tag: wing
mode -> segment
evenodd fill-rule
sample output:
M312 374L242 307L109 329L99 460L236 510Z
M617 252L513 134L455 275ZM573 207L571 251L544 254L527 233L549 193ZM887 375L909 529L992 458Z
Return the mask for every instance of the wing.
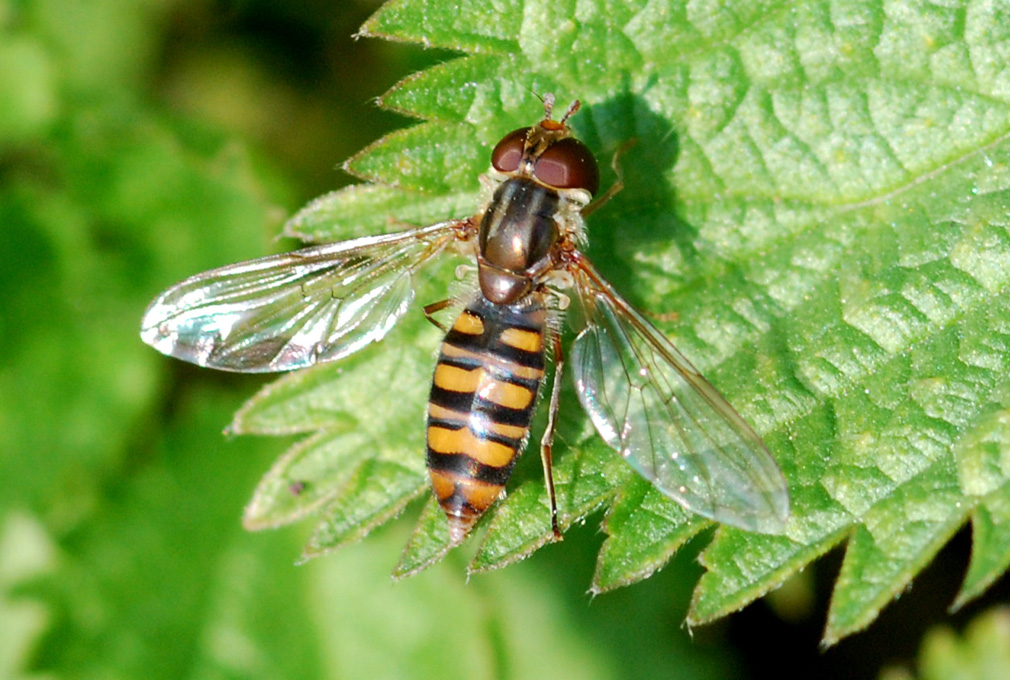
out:
M192 277L164 291L149 306L142 321L141 336L145 342L165 354L203 366L239 372L263 372L292 370L347 356L371 342L380 340L407 310L414 296L413 273L460 236L461 221L450 221L410 231L317 246L222 267Z
M574 342L571 360L579 397L601 437L661 492L697 514L744 529L764 533L781 533L790 512L786 481L763 441L716 389L698 372L662 333L618 295L584 258L580 258L575 276L578 291L586 310L587 325Z

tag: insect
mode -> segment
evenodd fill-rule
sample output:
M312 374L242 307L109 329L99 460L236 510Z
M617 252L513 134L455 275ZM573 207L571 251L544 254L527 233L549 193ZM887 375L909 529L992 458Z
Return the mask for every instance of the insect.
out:
M432 489L448 519L452 544L462 542L478 518L502 495L517 458L529 438L533 413L545 374L549 348L555 367L541 449L554 535L560 539L551 461L562 374L570 365L580 401L601 437L661 492L699 515L752 531L780 533L788 517L789 501L785 479L759 436L660 331L616 292L584 255L584 217L598 205L599 168L589 148L574 137L567 122L580 106L576 100L559 121L551 118L554 96L546 95L543 120L502 137L491 154L491 168L481 178L486 197L476 215L395 233L311 247L227 266L196 275L166 290L151 303L142 321L142 340L165 354L206 367L249 373L293 370L340 359L383 337L411 306L415 277L426 264L449 250L462 250L476 260L478 285L445 335L434 370L427 416L427 463ZM572 298L581 306L581 325L566 361L557 324ZM427 315L451 305L447 301L426 306Z

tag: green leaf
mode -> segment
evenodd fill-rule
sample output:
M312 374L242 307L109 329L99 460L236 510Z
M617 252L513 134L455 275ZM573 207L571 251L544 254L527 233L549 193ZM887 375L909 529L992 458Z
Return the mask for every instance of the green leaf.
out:
M427 190L435 194L443 194L459 189L473 193L478 187L476 176L483 168L478 169L479 145L472 127L439 123L426 123L410 128L394 132L373 144L345 163L345 170L364 179L414 191ZM453 141L450 150L445 149L447 140Z
M35 41L25 38L7 38L0 47L0 142L19 141L41 131L54 118L56 103L54 76L49 54Z
M355 185L320 197L297 213L285 226L285 236L311 241L327 241L344 240L391 231L390 227L402 227L406 224L423 225L466 214L478 197L474 194L462 194L458 196L433 196L413 193L378 185ZM399 222L391 225L390 218L394 214Z
M621 157L625 189L589 219L589 256L633 303L666 319L659 325L762 434L789 480L793 513L784 536L764 536L720 526L701 557L706 570L696 589L688 621L698 624L724 616L777 587L822 554L845 542L846 556L832 599L824 638L829 644L869 624L966 521L976 528L972 562L957 607L976 596L1006 570L1010 468L1007 439L1010 288L1010 95L1004 46L1010 34L1006 13L984 2L965 8L865 0L840 2L679 4L666 2L442 3L402 0L384 5L361 33L459 50L463 55L405 80L381 98L386 106L425 121L381 139L348 162L347 169L384 186L345 189L308 206L288 227L289 233L320 239L385 231L391 218L409 222L472 214L477 208L477 179L497 138L540 115L535 91L583 101L571 124L603 163L631 139L639 142ZM408 469L423 485L421 412L437 337L416 315L380 346L305 378L287 378L252 401L236 421L235 431L342 433L359 426L373 441L374 458ZM562 526L569 527L603 507L608 514L593 589L603 591L650 575L705 525L646 487L595 436L566 384L554 458ZM479 572L517 562L551 540L546 495L534 454L520 464L506 499L491 511L471 569ZM340 501L340 531L325 534L323 549L358 536L420 489L405 483L371 504L355 530L347 500ZM395 573L413 573L438 559L445 547L443 529L429 504ZM441 300L454 285L447 266L417 299ZM291 484L273 484L278 505Z
M393 573L394 578L399 579L414 575L431 566L447 554L451 547L447 517L432 494L426 503L414 530Z
M647 578L666 564L677 550L706 526L706 521L689 517L685 510L667 499L643 479L635 479L623 487L608 512L603 527L608 536L601 548L592 590L598 594Z
M674 658L686 678L729 677L733 654L701 652L668 624L666 603L681 611L698 565L683 559L660 579L577 613L564 603L583 596L575 581L588 580L591 531L569 533L565 569L544 570L538 561L466 582L461 550L420 577L391 587L387 573L410 531L407 522L392 522L367 542L297 568L292 563L311 527L247 534L237 512L272 459L292 438L222 437L221 429L263 378L202 371L160 356L136 337L143 308L161 288L186 276L274 249L281 216L334 178L332 164L396 117L367 110L368 83L434 58L374 44L364 49L369 75L357 85L324 66L315 78L311 64L339 62L341 73L362 72L348 56L362 51L333 39L359 3L298 6L293 3L240 3L220 15L212 4L147 0L95 0L86 2L0 0L0 282L0 482L0 678L220 678L535 677L547 657L560 677L617 678L626 670L623 623L630 615L647 630L634 632L636 677L657 676ZM398 352L362 353L361 361L402 356L403 379L363 365L361 376L382 375L382 411L365 409L355 397L327 399L326 385L341 385L340 366L304 374L290 386L288 406L246 410L236 429L306 433L268 479L255 517L264 527L331 506L366 461L373 471L401 465L416 489L426 488L423 458L417 451L430 366L440 334L417 312L389 337ZM416 196L365 189L358 199L378 204L368 222L346 213L348 235L394 229L389 217L424 220L464 208L473 197L423 195L424 210L390 208ZM454 261L419 296L445 296ZM266 137L311 159L270 154ZM330 457L332 438L359 456ZM419 390L388 394L390 384L405 389L416 374ZM403 442L383 431L383 420L405 434ZM321 176L306 181L302 169L315 165Z
M327 505L324 519L316 528L305 549L304 557L309 558L324 554L344 545L361 539L373 529L399 514L407 503L424 491L425 487L416 470L385 461L369 460L360 466L346 487L333 502Z
M973 545L971 561L960 592L951 608L956 610L979 596L1005 572L1010 564L1010 487L1004 485L997 491L982 498L972 517L973 535Z
M361 36L370 36L421 43L428 46L477 51L509 51L515 48L515 42L518 37L515 32L516 22L502 20L503 17L515 17L522 12L522 3L515 0L497 0L493 2L482 2L473 0L449 5L402 0L388 3L364 24L360 32Z
M999 607L984 612L973 619L961 635L945 627L936 627L929 631L922 643L917 664L919 673L915 676L906 669L897 667L886 669L880 676L882 680L913 680L916 676L921 680L996 680L1005 677L1010 664L1010 609Z
M941 464L900 487L892 494L863 515L862 526L858 527L847 546L846 556L838 580L824 637L825 644L832 644L850 632L864 627L875 618L880 609L894 598L891 583L907 582L928 563L964 522L969 509L958 503L959 491L948 469Z
M353 431L345 432L323 432L294 446L278 461L262 480L244 514L244 526L251 530L277 527L293 522L315 511L338 494L357 472L361 462L365 459L372 440ZM348 451L351 455L340 455Z
M54 571L55 550L44 529L35 518L13 514L7 516L0 528L0 614L0 675L9 678L29 677L30 660L53 617L53 613L42 599L17 593L17 589Z

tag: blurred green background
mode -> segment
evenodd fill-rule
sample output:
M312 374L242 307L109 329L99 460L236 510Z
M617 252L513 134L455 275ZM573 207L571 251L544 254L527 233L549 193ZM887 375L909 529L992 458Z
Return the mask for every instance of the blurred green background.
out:
M274 239L285 219L308 200L351 181L335 166L370 141L410 122L376 108L373 99L402 77L452 54L350 37L378 4L375 0L294 2L185 0L0 0L0 483L0 677L141 678L399 678L403 677L712 678L791 676L798 669L818 677L874 677L886 663L910 663L925 627L944 618L964 567L968 536L963 533L872 628L824 654L816 649L827 598L840 555L831 555L775 596L717 625L690 632L681 625L699 568L694 545L648 582L592 600L585 594L601 537L592 522L519 566L465 580L466 549L406 583L389 578L417 508L357 546L299 567L294 564L311 524L256 535L242 532L239 517L258 479L290 442L222 435L233 413L266 380L204 371L163 358L138 340L139 317L154 294L189 274L286 247ZM997 590L964 616L1001 597Z

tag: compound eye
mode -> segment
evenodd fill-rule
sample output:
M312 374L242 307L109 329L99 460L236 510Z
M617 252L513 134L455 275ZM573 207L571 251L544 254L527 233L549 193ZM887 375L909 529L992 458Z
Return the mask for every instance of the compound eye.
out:
M511 132L499 141L492 152L491 159L492 167L501 172L515 172L519 167L523 157L524 147L530 128L521 128Z
M535 177L545 184L558 189L580 188L595 194L599 187L599 169L594 157L588 148L579 140L569 137L551 144L538 158L534 170Z

